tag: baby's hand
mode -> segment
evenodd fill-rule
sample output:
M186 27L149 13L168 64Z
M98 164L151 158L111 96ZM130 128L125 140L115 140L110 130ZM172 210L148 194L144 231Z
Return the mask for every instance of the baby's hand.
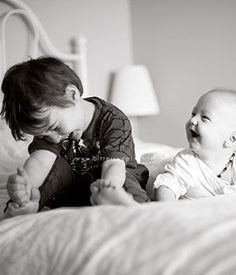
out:
M30 185L28 181L28 175L24 168L17 168L17 173L9 176L7 183L7 190L12 201L15 202L21 206L28 202L30 200L30 196L31 190Z

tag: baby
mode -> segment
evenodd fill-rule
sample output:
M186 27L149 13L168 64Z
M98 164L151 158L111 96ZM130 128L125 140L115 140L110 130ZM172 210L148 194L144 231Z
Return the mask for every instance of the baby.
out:
M186 124L186 130L189 146L190 147L178 153L172 161L166 165L163 173L158 175L154 183L154 200L158 201L184 199L193 199L228 194L236 192L236 162L235 158L236 144L236 91L224 89L214 89L202 95L193 109L191 117ZM119 189L109 189L107 192L107 197L119 204L124 204L129 205L136 204L129 196ZM99 200L104 200L104 191L100 196Z

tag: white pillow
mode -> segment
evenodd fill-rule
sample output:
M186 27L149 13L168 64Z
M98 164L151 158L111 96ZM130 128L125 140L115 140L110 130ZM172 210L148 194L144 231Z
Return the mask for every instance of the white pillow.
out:
M7 179L9 175L15 173L17 167L22 166L24 162L27 158L29 154L28 153L28 146L31 141L30 137L26 142L20 141L15 141L12 136L9 128L6 124L5 121L0 119L0 219L1 219L5 205L9 197L6 190L6 185Z

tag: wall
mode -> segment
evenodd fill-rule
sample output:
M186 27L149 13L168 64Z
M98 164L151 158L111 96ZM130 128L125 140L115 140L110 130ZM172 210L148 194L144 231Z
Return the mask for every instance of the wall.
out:
M88 39L88 63L89 85L90 95L97 95L106 99L109 87L109 81L111 73L121 67L132 63L131 35L130 22L129 5L128 0L98 0L68 0L24 0L23 2L27 4L38 16L48 34L56 48L64 52L69 52L70 48L69 44L72 37L78 37L82 32ZM7 35L8 64L9 66L26 58L30 40L25 28L25 24L19 19L13 18L9 23L7 27L8 37ZM1 0L0 0L0 17L10 8Z
M235 52L236 46L236 0L230 0L140 0L85 0L40 0L24 0L35 12L43 24L53 43L60 51L69 52L69 43L70 39L83 33L88 37L88 66L90 94L107 98L110 76L112 72L133 62L132 50L134 54L134 60L136 64L143 64L148 67L158 96L161 112L158 116L139 119L140 136L143 140L152 141L178 146L186 146L184 127L186 121L197 98L205 91L217 86L224 86L236 89L236 56ZM7 29L9 34L7 38L8 58L9 65L20 61L26 57L29 40L24 24L16 18L9 22ZM9 8L4 2L0 0L0 18Z
M185 146L186 142L184 126L198 97L206 91L215 87L226 87L236 89L236 0L164 0L130 0L133 35L134 57L135 63L145 64L148 68L151 74L160 104L161 112L158 116L140 119L140 126L143 130L140 136L145 140L153 141L178 146Z

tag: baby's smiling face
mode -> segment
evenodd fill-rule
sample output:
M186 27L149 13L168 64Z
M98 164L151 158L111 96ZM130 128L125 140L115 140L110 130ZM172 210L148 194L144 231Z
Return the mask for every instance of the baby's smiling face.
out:
M186 132L190 148L192 149L201 156L202 153L205 154L205 152L213 150L221 150L224 148L226 140L230 139L232 134L236 129L236 95L233 95L226 93L214 91L204 94L198 101L196 105L193 109L191 117L186 124Z

